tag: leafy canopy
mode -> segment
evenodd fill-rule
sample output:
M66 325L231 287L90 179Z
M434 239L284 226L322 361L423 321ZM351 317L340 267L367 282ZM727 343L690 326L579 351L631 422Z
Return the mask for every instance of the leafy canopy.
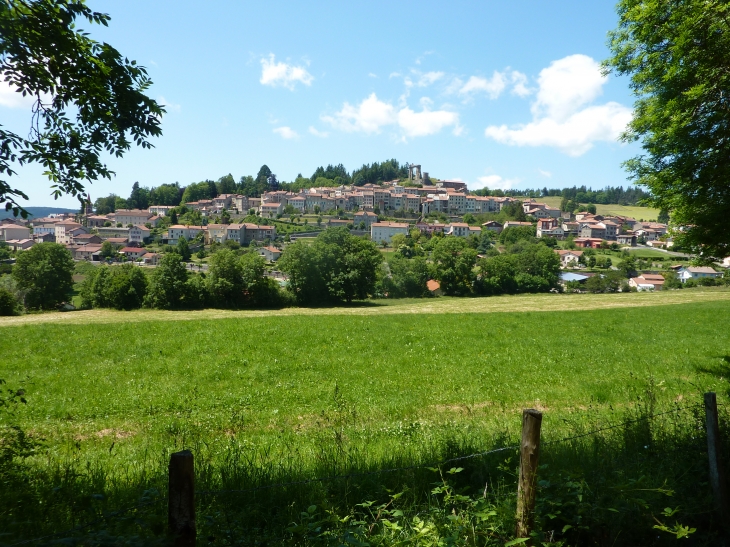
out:
M55 197L65 194L81 197L85 189L83 181L93 181L100 177L111 178L112 173L99 158L103 152L120 158L130 147L132 142L144 148L151 148L149 137L159 136L163 108L144 94L151 84L145 68L125 58L109 44L96 42L75 25L77 19L107 26L110 16L90 10L82 0L5 0L0 3L0 77L24 96L34 98L30 133L26 138L0 127L0 204L25 217L26 213L17 201L28 197L22 190L12 187L9 180L16 173L16 164L39 163L44 167Z
M26 306L31 309L52 309L58 304L66 300L73 286L74 262L70 252L62 245L54 243L46 242L35 245L18 255L12 275L16 282L19 289L27 291L25 302Z
M634 117L623 137L624 142L642 141L643 153L624 164L632 180L651 189L653 206L672 212L673 222L689 228L679 237L687 245L699 248L706 255L723 257L730 254L730 225L727 221L727 213L730 209L730 103L730 3L724 0L685 0L678 2L636 0L621 0L617 7L619 18L618 28L609 34L609 45L613 56L603 63L605 71L630 76L630 86L636 96Z

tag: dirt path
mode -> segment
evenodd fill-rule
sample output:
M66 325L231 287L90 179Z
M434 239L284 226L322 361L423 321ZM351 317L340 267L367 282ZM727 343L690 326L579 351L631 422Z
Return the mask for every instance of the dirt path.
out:
M441 298L389 302L385 304L374 302L352 307L310 308L289 308L277 310L251 310L235 311L211 309L196 311L139 310L128 312L109 310L90 310L62 313L56 312L10 317L0 317L0 327L47 323L81 324L100 323L189 320L204 320L276 316L358 315L365 316L400 314L492 313L505 312L568 311L671 305L699 302L730 301L730 291L720 289L688 290L650 293L604 294L567 294L563 295L549 294L470 298Z

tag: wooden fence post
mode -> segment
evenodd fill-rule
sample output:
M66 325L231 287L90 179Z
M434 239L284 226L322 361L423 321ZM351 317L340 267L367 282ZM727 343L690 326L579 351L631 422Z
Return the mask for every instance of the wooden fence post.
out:
M715 392L709 392L704 394L708 451L710 481L714 495L716 508L723 522L727 523L730 516L730 506L728 502L728 495L725 475L721 460L718 414L716 396Z
M183 451L171 454L169 466L168 521L169 533L174 539L174 547L195 547L196 541L195 509L194 494L194 456L188 449Z
M528 538L533 527L536 496L536 485L540 443L540 436L542 417L542 413L533 409L527 409L523 411L522 424L522 436L520 448L520 462L517 501L517 517L516 534L517 538Z

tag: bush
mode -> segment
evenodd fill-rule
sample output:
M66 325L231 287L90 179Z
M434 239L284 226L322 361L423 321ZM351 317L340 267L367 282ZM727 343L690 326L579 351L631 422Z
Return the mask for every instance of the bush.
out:
M13 269L12 275L17 283L19 289L27 291L26 306L32 309L52 309L68 298L73 286L74 262L70 252L63 245L47 242L38 244L19 254Z
M0 286L0 316L11 316L18 315L20 310L20 306L14 295L8 290Z
M81 289L82 305L86 307L101 308L112 308L120 310L130 310L140 308L144 302L147 291L147 278L141 269L131 264L126 264L114 267L104 266L99 267L96 272L89 274Z

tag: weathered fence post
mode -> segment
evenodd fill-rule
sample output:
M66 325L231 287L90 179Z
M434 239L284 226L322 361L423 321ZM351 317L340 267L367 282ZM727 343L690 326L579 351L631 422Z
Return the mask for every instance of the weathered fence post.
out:
M708 451L710 481L714 495L716 508L723 522L727 523L730 516L730 506L728 502L728 495L725 475L721 460L718 414L716 396L715 392L709 392L704 394Z
M195 547L196 541L195 509L194 496L194 456L188 449L170 455L169 472L168 525L170 534L174 539L174 547Z
M517 517L516 534L517 538L528 538L533 527L536 496L536 485L539 454L542 413L533 409L527 409L523 411L522 424L522 436L520 448L520 462L517 501Z

